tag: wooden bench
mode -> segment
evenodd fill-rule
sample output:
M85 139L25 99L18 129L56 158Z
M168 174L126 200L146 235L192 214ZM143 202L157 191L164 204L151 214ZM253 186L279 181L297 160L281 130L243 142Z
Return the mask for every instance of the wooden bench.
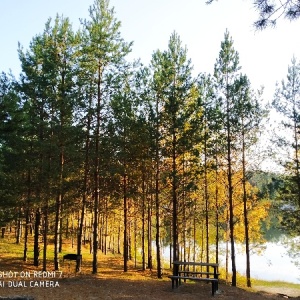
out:
M217 273L218 264L214 263L191 262L181 261L174 261L173 263L174 267L173 271L173 275L168 276L172 281L172 289L174 289L176 282L176 288L181 284L181 280L185 280L184 281L188 280L210 282L212 285L212 295L214 296L218 289L218 281L219 273ZM206 271L202 271L202 266L203 267L207 267ZM213 272L209 272L209 268L213 268ZM190 267L193 267L193 270L189 270ZM201 268L199 271L197 268Z
M181 284L181 280L183 279L185 280L202 281L211 282L212 284L212 295L214 296L216 292L218 289L218 279L216 278L197 277L193 276L183 276L179 275L177 276L171 275L173 276L168 276L172 281L172 288L173 290L175 285L174 283L175 281L177 287Z
M72 254L67 254L63 256L63 263L65 259L66 260L73 260L77 262L79 261L81 264L82 259L82 255Z

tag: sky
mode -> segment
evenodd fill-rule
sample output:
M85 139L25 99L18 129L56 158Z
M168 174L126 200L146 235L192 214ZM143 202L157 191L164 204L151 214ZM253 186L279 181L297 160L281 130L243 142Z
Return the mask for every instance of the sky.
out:
M219 0L210 5L206 5L204 0L111 0L109 4L115 8L116 18L122 22L121 33L124 40L134 42L130 59L140 58L143 63L148 65L154 51L158 49L163 50L167 49L169 37L174 30L179 34L183 44L188 50L188 55L194 66L194 75L201 72L212 73L217 58L220 50L220 44L224 37L224 31L228 30L234 41L234 47L239 53L243 73L247 74L255 89L263 85L265 89L265 100L270 101L274 92L275 83L286 77L288 65L293 55L300 59L299 21L292 22L280 20L276 28L257 32L252 25L257 18L257 12L253 9L251 0ZM80 27L80 19L88 18L88 9L94 0L0 0L0 35L1 39L0 52L0 71L8 72L11 68L12 73L17 77L21 70L17 51L19 42L27 50L33 37L43 31L48 18L54 18L58 14L69 18L75 31Z

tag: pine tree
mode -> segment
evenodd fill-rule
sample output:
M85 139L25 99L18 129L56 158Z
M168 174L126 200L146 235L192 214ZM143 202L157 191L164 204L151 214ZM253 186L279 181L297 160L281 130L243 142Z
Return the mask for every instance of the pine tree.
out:
M229 214L230 239L231 249L232 277L232 285L236 287L236 268L235 253L234 230L234 216L233 209L234 205L233 192L233 166L234 162L232 153L235 146L235 133L236 135L238 121L237 96L234 89L236 81L238 80L239 70L240 70L239 63L239 56L233 45L233 41L227 30L224 36L224 40L221 44L221 49L215 67L215 71L214 75L217 83L217 97L221 100L222 111L224 118L223 129L226 136L226 150L227 176L228 192Z
M251 287L250 257L250 238L249 229L251 225L249 222L248 201L249 203L247 185L249 171L247 167L248 163L246 155L249 149L255 145L257 141L257 136L262 129L260 125L266 113L259 102L261 93L256 94L251 88L249 79L244 75L240 75L240 78L236 82L235 90L238 95L239 125L241 140L241 144L240 146L242 155L241 159L242 171L243 202L243 210L245 234L246 272L247 287Z
M211 203L211 196L209 192L209 175L212 169L215 168L213 158L214 149L219 141L213 140L216 135L216 129L217 129L215 125L217 120L216 115L216 111L214 105L215 99L215 95L213 79L210 75L201 74L198 85L199 93L199 107L197 117L198 119L198 143L203 159L200 166L201 170L203 174L204 194L205 218L206 240L206 262L209 263L210 255L210 228L209 219ZM201 109L201 114L199 111Z
M133 74L125 72L122 76L120 76L116 85L118 86L111 98L110 105L112 112L110 128L113 133L113 140L116 158L116 160L120 165L116 166L116 170L120 177L120 184L123 188L120 192L123 196L124 226L124 271L127 272L128 268L127 263L131 255L130 250L130 233L129 235L130 228L129 224L130 216L129 204L134 195L134 180L137 169L138 161L135 159L138 152L137 147L138 135L137 128L138 130L136 112L138 108L137 106L137 102L132 89L133 82Z
M29 167L30 173L30 184L32 192L35 213L34 260L34 265L39 266L39 241L41 217L41 211L40 207L47 207L50 200L50 187L52 183L50 172L51 161L50 154L53 150L52 144L50 144L50 110L51 106L48 102L49 84L47 80L46 69L44 75L44 64L45 58L43 50L45 43L45 35L41 34L31 40L30 49L25 52L19 46L19 58L21 62L22 72L20 76L20 81L18 87L24 104L23 108L28 117L28 123L26 127L26 137L29 145L26 148L27 159L30 163ZM47 242L47 226L45 226L45 239ZM45 46L45 52L49 49Z
M98 224L101 186L100 185L100 153L102 117L102 109L110 88L107 83L110 77L118 73L118 69L125 63L124 58L130 51L131 45L124 42L119 31L121 23L116 20L114 9L109 8L109 0L96 0L89 10L90 20L83 21L83 35L82 58L80 64L86 73L85 77L87 81L87 84L91 84L94 112L93 118L95 123L93 130L94 140L93 139L94 151L93 157L94 163L94 188L94 196L93 253L93 273L97 273L98 232L99 227Z
M288 69L288 72L286 81L282 80L281 86L277 87L272 105L282 117L281 125L283 130L282 134L277 134L276 145L288 152L292 150L292 158L288 159L285 164L285 183L280 196L283 203L288 204L283 211L285 215L283 222L284 227L291 233L299 233L299 226L297 220L299 220L300 196L300 165L299 156L300 144L299 140L300 124L300 65L294 56ZM289 132L291 138L288 138L287 132Z
M22 149L27 146L23 128L26 128L26 117L22 109L22 105L20 97L16 88L16 81L13 75L2 72L0 75L0 156L0 192L1 222L1 226L5 226L7 222L11 221L17 218L17 211L21 209L27 212L26 205L28 200L26 186L26 180L23 175L28 171L28 163ZM19 209L13 209L13 207L17 208Z
M179 204L179 187L180 183L179 168L179 156L183 154L188 146L192 147L187 137L184 133L186 126L186 122L191 114L190 107L190 100L194 97L193 92L194 81L191 75L191 63L187 57L187 49L182 47L179 36L173 32L169 41L168 50L162 52L158 51L153 55L152 62L152 68L154 72L154 81L153 90L156 100L156 112L157 124L156 132L159 131L160 137L164 144L164 148L157 144L158 140L158 133L156 133L156 147L160 147L158 152L162 151L165 158L170 161L170 166L169 175L171 187L172 211L172 229L173 251L173 260L179 260L179 224L178 220ZM156 211L159 212L159 201L156 197ZM158 278L161 274L160 267L158 264ZM157 232L157 246L159 243L159 235ZM159 255L160 247L158 245L157 249L157 255ZM176 266L172 271L177 274ZM156 258L159 262L160 257ZM157 196L159 192L156 190ZM157 231L159 226L157 224Z
M44 239L44 270L46 267L47 240L48 218L48 210L49 206L55 206L54 263L55 270L59 270L59 252L61 252L61 239L62 205L64 201L63 197L67 192L65 188L65 178L70 172L64 162L73 150L74 146L71 133L73 124L74 100L73 94L74 84L74 68L75 64L74 57L74 49L76 44L76 40L72 30L68 19L61 18L57 16L53 25L51 18L46 24L44 32L34 38L30 46L30 50L23 54L21 47L19 52L22 65L22 81L20 85L28 111L32 119L32 130L38 132L39 140L39 145L36 144L40 159L39 173L47 182L45 185L40 187L38 193L43 201L43 213L45 222ZM39 120L37 120L33 114L37 114ZM38 85L41 90L35 89Z

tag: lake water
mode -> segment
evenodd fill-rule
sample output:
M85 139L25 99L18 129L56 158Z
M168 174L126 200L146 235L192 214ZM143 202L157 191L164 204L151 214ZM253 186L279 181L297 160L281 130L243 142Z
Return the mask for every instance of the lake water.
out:
M266 249L260 255L256 254L252 254L250 258L251 266L251 277L253 278L266 280L271 281L285 281L295 283L300 283L300 270L292 261L291 257L287 255L288 248L280 243L265 243ZM236 263L237 268L238 272L245 275L246 257L242 251L241 247L237 246ZM225 262L223 258L220 262L221 264Z

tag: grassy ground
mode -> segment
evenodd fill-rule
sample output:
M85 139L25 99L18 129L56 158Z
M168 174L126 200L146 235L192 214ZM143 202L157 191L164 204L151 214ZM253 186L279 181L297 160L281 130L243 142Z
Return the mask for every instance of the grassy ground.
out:
M290 288L299 290L299 294L300 292L300 284L291 283L283 281L267 281L255 279L253 279L252 282L253 286L258 286L271 287L275 287Z
M256 280L252 280L252 286L254 290L260 291L264 291L269 293L286 295L290 297L300 297L300 285L298 284L291 283L282 281L268 281L260 280L254 279Z

